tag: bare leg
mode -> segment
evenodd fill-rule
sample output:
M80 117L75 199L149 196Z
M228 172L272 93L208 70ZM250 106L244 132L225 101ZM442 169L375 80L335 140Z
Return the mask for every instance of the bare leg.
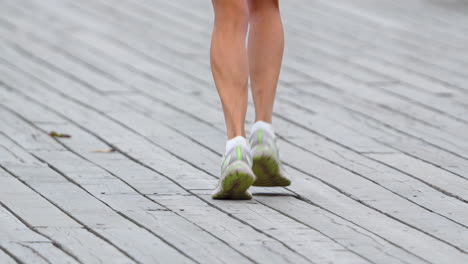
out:
M268 123L272 123L272 115L277 86L283 54L284 46L284 36L282 22L279 10L279 5L278 0L249 0L250 23L250 27L248 43L248 52L250 71L250 76L252 92L255 106L256 117L256 121L264 121Z
M248 67L247 50L245 42L248 25L249 10L246 1L242 0L212 0L215 14L214 29L213 28L211 47L211 66L214 79L223 107L228 139L238 136L245 136L244 125L247 106L248 93L248 89L247 85L249 72Z

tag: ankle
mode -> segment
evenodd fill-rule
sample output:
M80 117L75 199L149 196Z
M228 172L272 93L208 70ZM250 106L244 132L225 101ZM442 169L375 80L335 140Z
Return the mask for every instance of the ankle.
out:
M227 140L226 144L225 153L229 153L231 150L240 145L240 146L249 151L250 151L250 145L246 138L243 136L237 136L228 140Z
M261 130L269 134L270 136L275 137L276 137L276 135L272 124L268 122L262 121L258 121L254 123L251 129L251 135L255 134L258 130Z

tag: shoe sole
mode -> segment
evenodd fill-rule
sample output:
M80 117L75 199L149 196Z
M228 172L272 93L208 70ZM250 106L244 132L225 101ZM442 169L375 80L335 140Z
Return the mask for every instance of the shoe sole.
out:
M229 175L225 176L221 183L221 190L211 196L214 199L222 199L243 200L248 200L252 199L252 195L246 190L254 183L254 177L250 174L246 172L240 171L232 171Z
M253 157L253 165L252 169L256 177L256 179L253 184L253 186L270 187L282 187L289 186L292 182L287 178L286 178L279 173L280 170L278 162L272 157L267 155L261 155Z

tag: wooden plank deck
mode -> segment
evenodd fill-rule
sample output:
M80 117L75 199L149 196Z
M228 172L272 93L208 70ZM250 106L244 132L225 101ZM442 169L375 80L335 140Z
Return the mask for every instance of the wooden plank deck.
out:
M212 16L211 1L121 0L0 0L0 263L425 263L468 263L468 33L468 1L390 0L281 1L287 42L274 118L284 162L294 184L287 188L253 188L254 199L250 201L214 201L208 196L216 183L225 137L220 105L212 80L208 61ZM69 134L71 138L54 138L48 135L52 131ZM247 124L252 124L252 106L250 102Z

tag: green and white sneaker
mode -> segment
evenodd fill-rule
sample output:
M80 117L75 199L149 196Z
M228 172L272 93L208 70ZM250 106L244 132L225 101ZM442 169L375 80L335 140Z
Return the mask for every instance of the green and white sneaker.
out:
M253 171L256 177L256 181L252 184L255 186L272 187L290 186L291 182L286 175L285 171L280 161L278 145L277 144L277 139L270 124L262 121L257 121L252 128L252 133L249 140L251 147L251 151L253 159Z
M253 198L248 189L255 180L255 176L252 170L252 160L249 147L244 137L240 137L244 142L244 144L237 144L224 155L221 168L221 175L217 186L213 193L212 198L215 199L225 199L248 200Z

